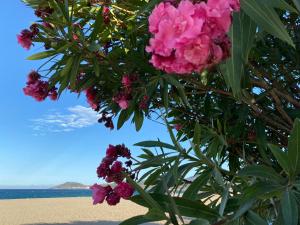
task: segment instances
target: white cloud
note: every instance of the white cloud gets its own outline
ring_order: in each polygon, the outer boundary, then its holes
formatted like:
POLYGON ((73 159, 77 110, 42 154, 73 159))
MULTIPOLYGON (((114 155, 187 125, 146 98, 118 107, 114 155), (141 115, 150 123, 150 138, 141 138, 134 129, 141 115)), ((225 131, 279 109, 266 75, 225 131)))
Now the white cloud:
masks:
POLYGON ((69 132, 74 130, 91 126, 97 123, 97 121, 100 117, 99 114, 90 108, 79 105, 75 106, 67 109, 68 112, 64 114, 60 112, 54 111, 50 114, 45 115, 40 118, 30 120, 33 122, 31 128, 35 131, 35 135, 44 135, 49 132, 55 133, 64 132, 69 132))

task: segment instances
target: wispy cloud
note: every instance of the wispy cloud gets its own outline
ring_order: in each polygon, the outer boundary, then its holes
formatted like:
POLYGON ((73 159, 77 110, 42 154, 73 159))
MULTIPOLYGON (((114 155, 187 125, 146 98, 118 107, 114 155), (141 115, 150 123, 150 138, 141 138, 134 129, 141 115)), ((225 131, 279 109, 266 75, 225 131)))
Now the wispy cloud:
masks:
POLYGON ((90 108, 79 105, 75 106, 67 109, 67 113, 63 113, 55 111, 51 113, 45 115, 40 118, 30 120, 33 124, 31 126, 35 133, 35 135, 44 135, 49 132, 55 133, 64 132, 69 132, 74 130, 91 126, 97 123, 97 121, 99 118, 99 114, 90 108))

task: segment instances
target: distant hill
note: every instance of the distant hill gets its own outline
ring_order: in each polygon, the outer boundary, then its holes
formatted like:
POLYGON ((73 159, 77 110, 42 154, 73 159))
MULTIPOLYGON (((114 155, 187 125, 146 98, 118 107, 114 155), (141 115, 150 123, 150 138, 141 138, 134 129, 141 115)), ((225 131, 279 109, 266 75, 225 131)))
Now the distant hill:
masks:
POLYGON ((89 187, 88 185, 80 184, 82 183, 72 182, 67 182, 53 187, 50 189, 88 189, 89 187))

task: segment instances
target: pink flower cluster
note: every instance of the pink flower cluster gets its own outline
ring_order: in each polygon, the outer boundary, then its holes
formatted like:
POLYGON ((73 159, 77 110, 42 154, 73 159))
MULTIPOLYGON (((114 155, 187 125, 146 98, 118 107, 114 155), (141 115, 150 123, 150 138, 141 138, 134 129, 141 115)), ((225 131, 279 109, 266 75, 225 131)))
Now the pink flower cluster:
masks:
POLYGON ((97 89, 96 91, 95 87, 91 87, 87 89, 86 90, 86 96, 88 104, 90 105, 92 109, 97 110, 99 107, 99 103, 100 103, 97 97, 97 89))
POLYGON ((131 155, 130 150, 123 145, 118 145, 114 146, 110 144, 106 151, 106 156, 102 161, 98 168, 97 169, 97 174, 99 178, 103 178, 104 179, 108 182, 114 182, 119 183, 123 181, 124 177, 123 173, 121 173, 126 171, 125 167, 124 169, 121 162, 116 160, 120 157, 130 159, 131 155))
POLYGON ((169 73, 186 74, 201 71, 214 65, 229 57, 230 48, 231 46, 229 38, 227 34, 230 28, 232 21, 232 11, 239 11, 240 5, 239 0, 210 0, 194 4, 188 0, 184 0, 179 3, 178 7, 173 6, 170 2, 163 2, 156 6, 149 18, 149 31, 155 36, 150 39, 150 44, 146 49, 147 52, 152 53, 152 57, 150 61, 156 68, 163 70, 169 73))
POLYGON ((21 31, 21 33, 17 35, 17 39, 19 44, 24 48, 28 50, 29 50, 32 45, 33 37, 34 39, 39 32, 39 28, 38 30, 37 24, 34 24, 30 26, 30 31, 29 29, 25 29, 21 31))
MULTIPOLYGON (((118 185, 113 189, 109 186, 103 186, 96 184, 91 187, 91 189, 93 192, 93 196, 94 204, 102 203, 105 199, 109 205, 115 205, 120 202, 120 198, 127 199, 131 197, 134 191, 134 189, 131 185, 124 181, 124 177, 125 178, 123 173, 128 172, 128 170, 124 168, 122 162, 116 160, 120 157, 130 159, 131 155, 130 150, 123 145, 118 145, 114 146, 110 144, 106 151, 106 157, 102 161, 97 170, 98 177, 106 180, 106 182, 114 182, 118 185)), ((130 160, 125 163, 128 168, 132 165, 132 161, 130 160)))
POLYGON ((28 80, 27 81, 25 89, 24 87, 23 90, 25 95, 33 97, 34 99, 38 101, 42 101, 46 99, 48 97, 52 100, 57 100, 58 96, 58 94, 55 87, 50 89, 49 88, 49 83, 46 81, 41 80, 41 76, 36 71, 32 71, 28 76, 28 80))
POLYGON ((121 109, 126 109, 129 107, 129 103, 132 98, 131 91, 132 93, 132 87, 133 83, 137 80, 137 77, 134 75, 124 75, 122 78, 122 90, 113 97, 113 101, 117 103, 121 109))
POLYGON ((89 188, 93 191, 92 192, 93 204, 100 204, 104 202, 105 199, 109 205, 115 205, 119 203, 121 198, 125 199, 129 199, 133 194, 134 192, 134 188, 129 184, 125 182, 119 182, 116 187, 113 189, 109 186, 103 186, 96 184, 95 184, 89 188))

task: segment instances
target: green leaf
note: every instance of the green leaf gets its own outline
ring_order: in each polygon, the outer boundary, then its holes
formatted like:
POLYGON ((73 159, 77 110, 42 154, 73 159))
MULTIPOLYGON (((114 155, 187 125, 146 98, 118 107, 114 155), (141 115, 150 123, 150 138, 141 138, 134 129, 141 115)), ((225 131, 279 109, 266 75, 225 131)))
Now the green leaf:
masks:
POLYGON ((60 74, 61 77, 65 77, 66 76, 71 77, 69 76, 68 76, 72 68, 73 64, 75 58, 73 57, 72 57, 68 58, 68 59, 65 66, 64 67, 61 71, 60 74))
POLYGON ((183 198, 189 199, 193 199, 191 200, 197 199, 197 196, 200 189, 208 182, 210 177, 211 177, 211 171, 210 169, 207 171, 203 172, 192 182, 184 193, 183 196, 183 198))
POLYGON ((58 54, 58 52, 54 50, 49 50, 51 51, 46 51, 34 54, 28 57, 27 56, 27 60, 38 60, 42 59, 58 54))
POLYGON ((270 149, 280 165, 285 171, 288 174, 290 174, 290 164, 287 154, 280 149, 279 147, 272 144, 268 144, 269 149, 270 149))
POLYGON ((76 84, 78 76, 78 72, 81 61, 81 55, 78 55, 74 57, 72 67, 70 73, 70 85, 73 90, 76 86, 76 84))
POLYGON ((97 58, 95 58, 97 57, 93 58, 93 63, 95 75, 98 77, 100 77, 100 68, 97 58))
POLYGON ((189 223, 189 225, 210 225, 209 221, 202 219, 196 219, 198 220, 194 220, 189 223))
POLYGON ((219 212, 220 216, 223 216, 228 200, 229 196, 229 188, 225 188, 222 194, 222 198, 221 203, 219 208, 219 212))
POLYGON ((273 1, 267 0, 263 0, 264 4, 265 4, 271 7, 276 8, 283 10, 287 10, 291 12, 297 13, 297 10, 286 2, 285 0, 271 0, 273 1))
POLYGON ((251 199, 249 200, 240 206, 238 210, 236 212, 233 218, 233 220, 237 219, 238 218, 248 211, 250 209, 251 209, 255 201, 255 199, 251 199))
MULTIPOLYGON (((175 203, 181 215, 184 216, 198 218, 210 220, 214 220, 219 217, 218 212, 210 208, 199 201, 194 201, 178 197, 173 197, 175 203)), ((160 194, 150 194, 151 197, 163 208, 165 212, 168 212, 169 208, 168 209, 169 198, 168 196, 160 194)), ((138 196, 133 196, 130 200, 138 204, 149 208, 150 206, 144 199, 137 195, 138 196)))
MULTIPOLYGON (((152 196, 145 191, 133 180, 128 176, 126 176, 127 181, 131 184, 140 195, 138 195, 140 199, 141 197, 143 200, 147 205, 149 209, 152 208, 158 210, 160 210, 161 214, 165 215, 164 214, 161 210, 162 210, 160 205, 156 200, 152 198, 152 196)), ((135 198, 137 196, 133 196, 131 199, 131 200, 135 198)))
POLYGON ((296 176, 300 171, 300 120, 298 119, 296 119, 294 123, 294 125, 293 129, 289 138, 288 149, 288 158, 290 163, 290 167, 294 176, 296 176))
POLYGON ((122 110, 119 116, 117 124, 117 129, 119 130, 130 117, 132 113, 132 109, 131 111, 129 107, 128 109, 124 110, 122 110))
POLYGON ((200 146, 201 140, 201 128, 199 122, 196 122, 194 129, 194 133, 193 142, 194 144, 200 146))
POLYGON ((93 25, 93 28, 94 26, 92 33, 91 31, 90 37, 91 41, 93 41, 97 39, 97 35, 101 32, 104 27, 102 11, 103 11, 102 7, 100 7, 96 17, 96 19, 93 25))
POLYGON ((67 49, 72 46, 72 43, 68 43, 55 50, 51 50, 38 53, 32 55, 27 58, 27 60, 38 60, 46 58, 63 52, 67 49))
POLYGON ((169 144, 159 141, 144 141, 142 142, 141 142, 134 144, 135 146, 146 147, 158 147, 165 148, 169 149, 176 150, 176 147, 173 146, 169 144))
POLYGON ((244 75, 244 65, 248 60, 248 56, 253 43, 254 38, 256 31, 256 26, 250 19, 247 15, 242 12, 240 13, 235 13, 233 17, 233 24, 229 33, 232 42, 231 55, 230 59, 227 60, 224 67, 225 71, 224 75, 227 86, 231 88, 234 95, 238 97, 241 93, 241 81, 244 75))
POLYGON ((183 85, 172 76, 168 75, 165 75, 164 78, 167 82, 176 87, 177 90, 183 103, 189 107, 191 107, 189 103, 186 95, 185 94, 183 85))
POLYGON ((50 2, 55 5, 58 10, 59 8, 59 10, 63 16, 66 20, 67 21, 69 21, 69 12, 67 8, 66 8, 64 3, 60 1, 59 1, 54 0, 50 2))
POLYGON ((278 38, 286 42, 292 46, 292 47, 296 47, 295 46, 284 25, 277 14, 274 8, 273 8, 269 6, 265 3, 260 1, 261 0, 241 0, 241 6, 247 15, 257 23, 257 25, 269 33, 278 38))
POLYGON ((162 96, 164 107, 167 109, 169 106, 169 99, 168 94, 169 96, 168 89, 168 84, 165 82, 163 86, 162 92, 162 96))
POLYGON ((246 224, 249 225, 268 225, 268 223, 257 214, 255 212, 251 211, 250 211, 247 213, 245 218, 248 223, 246 224))
POLYGON ((143 124, 144 118, 143 112, 142 112, 138 110, 136 112, 135 110, 134 119, 136 130, 137 131, 139 131, 141 128, 143 124))
POLYGON ((293 0, 293 1, 299 12, 300 12, 300 0, 293 0))
POLYGON ((130 225, 145 224, 143 223, 158 221, 167 219, 164 217, 162 217, 160 213, 157 213, 157 210, 153 209, 152 209, 145 215, 136 216, 126 220, 120 223, 120 225, 130 225))
POLYGON ((298 223, 298 207, 297 203, 296 198, 292 192, 290 191, 286 191, 283 196, 282 200, 281 201, 281 210, 284 222, 285 225, 297 225, 298 223))
POLYGON ((273 168, 261 165, 251 165, 253 166, 249 166, 241 170, 238 174, 240 176, 252 176, 261 178, 266 179, 271 181, 275 181, 279 183, 283 181, 283 179, 273 168))

